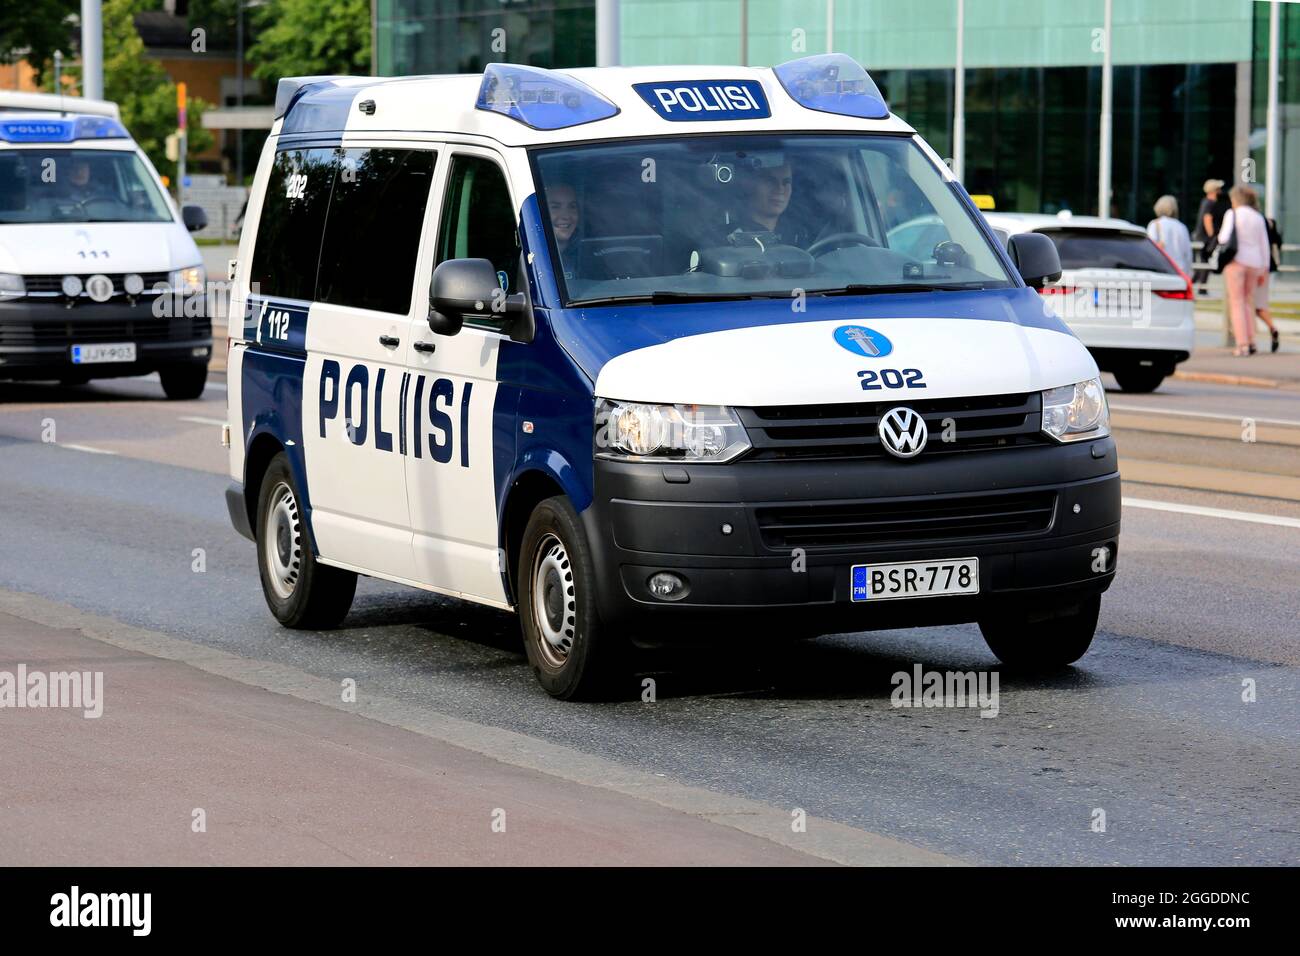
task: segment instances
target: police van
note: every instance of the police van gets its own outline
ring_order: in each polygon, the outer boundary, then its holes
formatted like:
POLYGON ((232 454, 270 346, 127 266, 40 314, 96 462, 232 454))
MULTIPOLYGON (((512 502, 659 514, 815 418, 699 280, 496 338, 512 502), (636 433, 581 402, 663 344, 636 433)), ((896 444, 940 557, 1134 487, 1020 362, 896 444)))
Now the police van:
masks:
POLYGON ((887 105, 865 69, 845 55, 818 55, 771 68, 661 67, 553 71, 496 63, 479 75, 390 79, 319 77, 280 80, 274 125, 259 164, 239 252, 229 365, 230 519, 255 542, 265 600, 286 627, 323 628, 343 621, 360 573, 518 613, 530 665, 549 694, 565 699, 607 694, 634 665, 637 646, 705 637, 743 650, 769 638, 977 621, 996 656, 1010 665, 1063 666, 1086 653, 1116 564, 1121 501, 1116 452, 1096 362, 1034 291, 1061 273, 1052 239, 1026 232, 1001 245, 946 165, 887 105), (890 231, 923 215, 940 225, 923 247, 896 248, 890 231))
POLYGON ((53 379, 80 385, 93 379, 158 373, 168 399, 193 399, 203 394, 212 346, 211 326, 204 304, 205 277, 198 248, 189 233, 207 225, 202 208, 191 205, 178 212, 149 160, 122 125, 116 103, 48 94, 0 92, 0 379, 53 379))

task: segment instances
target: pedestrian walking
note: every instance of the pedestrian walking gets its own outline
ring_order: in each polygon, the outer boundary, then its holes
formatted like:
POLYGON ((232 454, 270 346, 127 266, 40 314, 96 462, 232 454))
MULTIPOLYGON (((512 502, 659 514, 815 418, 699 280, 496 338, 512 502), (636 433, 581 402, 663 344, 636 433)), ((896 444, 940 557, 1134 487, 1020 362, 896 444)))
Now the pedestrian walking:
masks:
POLYGON ((1185 275, 1190 275, 1192 271, 1192 251, 1190 234, 1186 226, 1178 218, 1178 207, 1176 198, 1171 195, 1163 195, 1154 203, 1153 210, 1156 216, 1147 226, 1147 232, 1152 241, 1156 243, 1185 275))
POLYGON ((1280 346, 1279 332, 1271 316, 1270 299, 1271 273, 1278 271, 1281 261, 1283 239, 1275 219, 1265 217, 1265 221, 1267 229, 1270 255, 1268 269, 1263 283, 1256 287, 1254 304, 1257 317, 1261 319, 1269 329, 1271 341, 1270 351, 1276 353, 1280 346))
POLYGON ((1254 190, 1243 184, 1234 185, 1229 194, 1231 207, 1224 217, 1217 239, 1219 270, 1223 275, 1230 308, 1236 346, 1233 353, 1237 357, 1255 354, 1254 333, 1257 302, 1255 297, 1259 286, 1266 285, 1271 254, 1267 226, 1257 207, 1258 201, 1254 190))
MULTIPOLYGON (((1203 188, 1205 195, 1198 210, 1193 238, 1202 244, 1198 262, 1209 263, 1224 216, 1229 207, 1229 203, 1223 191, 1224 181, 1212 178, 1205 181, 1203 188)), ((1199 294, 1207 295, 1206 283, 1210 269, 1206 266, 1195 271, 1193 282, 1199 289, 1199 294)))

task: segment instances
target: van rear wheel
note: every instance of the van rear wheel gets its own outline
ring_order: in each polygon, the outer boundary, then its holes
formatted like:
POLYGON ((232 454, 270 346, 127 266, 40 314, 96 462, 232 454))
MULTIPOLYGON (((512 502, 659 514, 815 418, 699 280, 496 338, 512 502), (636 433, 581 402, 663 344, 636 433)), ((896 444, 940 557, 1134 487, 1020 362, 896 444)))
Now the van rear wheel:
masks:
POLYGON ((593 562, 578 517, 566 499, 555 496, 540 503, 531 515, 523 536, 517 572, 517 591, 521 624, 528 660, 541 686, 554 697, 565 700, 604 699, 616 695, 617 680, 627 674, 629 646, 625 639, 603 626, 596 607, 593 562))
POLYGON ((1099 614, 1101 595, 1097 593, 1075 605, 1051 609, 1040 606, 1002 608, 979 620, 980 629, 991 651, 1008 667, 1027 670, 1054 670, 1070 665, 1086 654, 1094 636, 1099 614))
POLYGON ((202 363, 196 362, 164 367, 159 371, 162 387, 168 400, 191 400, 199 398, 205 390, 208 370, 206 362, 202 363))
POLYGON ((265 598, 272 613, 283 626, 302 629, 327 629, 337 626, 347 615, 354 597, 357 580, 355 573, 320 564, 315 558, 308 541, 300 504, 301 499, 284 452, 280 452, 271 462, 264 476, 259 493, 256 532, 259 570, 265 598))
POLYGON ((1123 391, 1133 393, 1149 393, 1155 391, 1167 376, 1164 372, 1156 369, 1139 366, 1134 366, 1123 369, 1118 369, 1113 372, 1117 382, 1123 391))

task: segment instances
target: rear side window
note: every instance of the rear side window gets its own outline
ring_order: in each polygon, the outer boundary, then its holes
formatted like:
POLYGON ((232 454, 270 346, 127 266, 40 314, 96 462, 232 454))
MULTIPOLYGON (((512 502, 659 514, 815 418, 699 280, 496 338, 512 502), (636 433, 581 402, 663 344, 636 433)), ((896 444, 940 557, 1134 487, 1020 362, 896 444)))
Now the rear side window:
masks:
POLYGON ((285 149, 277 153, 263 200, 250 279, 252 291, 264 295, 313 300, 323 229, 335 171, 336 150, 332 148, 285 149))
MULTIPOLYGON (((493 161, 475 156, 459 155, 454 158, 444 206, 438 262, 458 258, 484 258, 490 260, 498 274, 498 280, 508 295, 517 291, 520 249, 517 218, 513 209, 506 180, 500 167, 493 161)), ((474 323, 495 326, 502 324, 474 318, 474 323)))
POLYGON ((1052 239, 1057 246, 1063 269, 1101 268, 1106 269, 1127 269, 1176 274, 1175 268, 1156 246, 1144 235, 1117 231, 1070 229, 1040 230, 1052 239))
POLYGON ((400 314, 409 312, 422 226, 436 157, 428 150, 370 149, 347 148, 341 151, 321 249, 316 300, 329 303, 400 314))

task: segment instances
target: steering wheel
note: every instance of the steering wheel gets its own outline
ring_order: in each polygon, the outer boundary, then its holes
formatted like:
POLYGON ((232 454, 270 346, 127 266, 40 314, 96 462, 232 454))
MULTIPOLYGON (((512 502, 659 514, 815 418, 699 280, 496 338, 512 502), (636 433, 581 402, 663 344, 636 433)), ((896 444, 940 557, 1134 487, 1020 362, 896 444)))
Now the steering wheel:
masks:
POLYGON ((880 247, 880 243, 872 237, 857 232, 843 232, 830 235, 816 241, 806 250, 809 254, 815 257, 852 245, 859 245, 867 247, 880 247))
POLYGON ((79 200, 74 200, 73 205, 77 207, 86 219, 90 219, 97 218, 90 212, 90 207, 96 204, 108 205, 114 208, 107 213, 111 215, 117 210, 118 202, 110 197, 96 195, 79 200))

